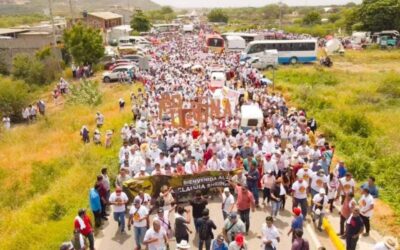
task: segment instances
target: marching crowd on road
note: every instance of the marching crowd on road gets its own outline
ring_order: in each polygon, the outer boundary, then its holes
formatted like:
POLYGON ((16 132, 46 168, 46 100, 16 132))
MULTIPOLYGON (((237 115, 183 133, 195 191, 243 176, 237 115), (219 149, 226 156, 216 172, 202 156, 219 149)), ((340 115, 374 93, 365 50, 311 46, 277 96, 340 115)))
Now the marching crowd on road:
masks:
MULTIPOLYGON (((135 79, 142 81, 145 91, 141 94, 139 103, 133 94, 132 103, 133 123, 124 125, 120 133, 123 143, 118 155, 120 169, 115 178, 115 183, 111 183, 107 168, 103 168, 90 192, 90 209, 94 217, 94 226, 85 210, 80 210, 74 222, 74 239, 71 244, 63 244, 64 249, 94 249, 94 228, 99 228, 108 217, 108 206, 112 207, 112 217, 118 224, 118 234, 126 234, 126 230, 133 230, 135 249, 163 250, 168 249, 171 242, 176 242, 176 249, 237 250, 249 249, 249 232, 258 232, 262 241, 261 250, 277 250, 284 233, 292 237, 292 250, 311 250, 311 243, 303 238, 303 229, 306 223, 314 224, 315 230, 323 231, 322 222, 327 213, 340 213, 340 225, 334 225, 345 241, 347 250, 355 250, 360 236, 368 237, 370 230, 370 220, 373 215, 374 199, 380 195, 372 177, 361 187, 362 195, 356 200, 357 184, 343 160, 333 165, 334 148, 321 133, 317 134, 317 121, 307 116, 306 111, 288 107, 283 96, 274 93, 259 82, 262 77, 258 71, 245 64, 241 66, 237 53, 212 54, 200 52, 201 42, 193 35, 177 35, 162 37, 165 42, 149 53, 152 57, 149 71, 135 72, 135 79), (227 82, 227 87, 242 92, 231 116, 223 117, 210 117, 206 123, 192 122, 188 128, 175 128, 171 119, 160 119, 159 99, 163 93, 178 94, 182 96, 184 106, 190 107, 190 101, 202 97, 208 100, 213 96, 206 83, 208 79, 207 69, 214 64, 223 65, 232 76, 227 82), (156 198, 142 191, 130 200, 123 183, 129 180, 146 176, 165 175, 169 176, 188 175, 221 170, 234 172, 225 188, 207 193, 203 190, 197 190, 187 204, 169 186, 163 186, 156 198), (262 109, 264 116, 263 126, 247 128, 240 127, 241 105, 252 105, 262 109), (216 225, 208 206, 210 197, 217 195, 221 206, 220 216, 224 218, 224 225, 216 225), (266 207, 269 212, 265 212, 265 222, 261 229, 253 227, 252 213, 261 207, 266 207), (280 220, 282 210, 289 210, 294 215, 288 228, 280 228, 274 224, 280 220), (193 72, 183 65, 201 64, 206 72, 193 72), (189 245, 193 233, 198 239, 197 246, 189 245), (293 207, 288 207, 286 199, 292 199, 293 207), (194 224, 195 232, 190 231, 189 225, 194 224), (85 245, 85 237, 89 242, 89 246, 85 245)), ((97 112, 95 134, 100 132, 106 122, 103 114, 97 112)), ((391 238, 380 243, 382 249, 395 249, 397 243, 391 238)), ((90 141, 88 128, 83 126, 81 132, 82 140, 86 143, 90 141)), ((112 131, 108 130, 109 142, 110 147, 112 131)), ((92 137, 94 142, 101 143, 101 139, 92 137)))

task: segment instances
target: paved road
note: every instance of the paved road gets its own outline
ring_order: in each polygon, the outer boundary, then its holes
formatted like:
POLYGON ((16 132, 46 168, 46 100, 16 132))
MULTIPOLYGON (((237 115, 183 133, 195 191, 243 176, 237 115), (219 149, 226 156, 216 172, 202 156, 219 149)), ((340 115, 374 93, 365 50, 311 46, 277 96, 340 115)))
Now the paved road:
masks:
MULTIPOLYGON (((123 235, 117 232, 117 223, 112 220, 112 216, 110 216, 108 221, 98 233, 96 236, 96 250, 131 250, 135 248, 133 233, 130 231, 123 235)), ((245 238, 248 240, 251 250, 261 249, 261 240, 256 236, 260 235, 262 222, 265 222, 265 218, 270 212, 270 207, 260 207, 255 213, 251 213, 251 222, 249 235, 245 238)), ((281 240, 277 249, 288 250, 291 246, 291 238, 286 235, 290 227, 291 215, 288 211, 284 211, 278 216, 278 220, 274 223, 281 233, 281 240)), ((311 249, 317 249, 317 242, 329 250, 333 250, 334 248, 325 232, 315 232, 311 223, 305 223, 305 238, 308 239, 311 244, 311 249)), ((214 221, 217 226, 217 230, 213 234, 217 234, 221 232, 223 225, 223 218, 220 209, 220 201, 216 199, 207 206, 210 210, 210 216, 214 221)), ((197 238, 192 234, 189 239, 192 247, 191 249, 197 249, 197 238)), ((171 249, 175 249, 176 243, 174 239, 170 241, 171 249)), ((290 197, 286 206, 287 208, 291 207, 290 197)), ((191 222, 191 230, 194 231, 194 226, 191 222)))

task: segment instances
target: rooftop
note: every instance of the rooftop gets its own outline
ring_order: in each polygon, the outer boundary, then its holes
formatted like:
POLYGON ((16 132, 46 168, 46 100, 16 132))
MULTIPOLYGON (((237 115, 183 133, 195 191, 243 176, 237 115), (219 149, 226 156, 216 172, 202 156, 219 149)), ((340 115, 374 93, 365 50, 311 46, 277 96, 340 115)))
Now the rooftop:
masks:
POLYGON ((11 34, 16 33, 20 33, 29 31, 28 29, 24 29, 12 28, 0 28, 0 36, 3 35, 11 34))
POLYGON ((87 14, 93 16, 107 20, 109 19, 122 18, 122 16, 118 14, 111 12, 91 12, 87 14))

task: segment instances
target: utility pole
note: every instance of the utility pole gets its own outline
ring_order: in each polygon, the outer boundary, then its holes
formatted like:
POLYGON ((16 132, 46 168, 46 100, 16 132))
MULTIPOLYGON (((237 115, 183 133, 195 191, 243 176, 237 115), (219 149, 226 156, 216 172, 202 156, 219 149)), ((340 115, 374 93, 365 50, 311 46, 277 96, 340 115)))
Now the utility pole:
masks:
POLYGON ((69 0, 70 15, 71 20, 71 24, 75 23, 74 22, 73 8, 72 4, 72 0, 69 0))
POLYGON ((279 1, 278 6, 279 4, 279 28, 281 31, 282 27, 282 1, 279 1))
POLYGON ((56 41, 55 26, 53 14, 52 1, 53 0, 48 0, 49 8, 49 12, 51 19, 52 27, 53 43, 53 47, 57 46, 56 45, 56 41))

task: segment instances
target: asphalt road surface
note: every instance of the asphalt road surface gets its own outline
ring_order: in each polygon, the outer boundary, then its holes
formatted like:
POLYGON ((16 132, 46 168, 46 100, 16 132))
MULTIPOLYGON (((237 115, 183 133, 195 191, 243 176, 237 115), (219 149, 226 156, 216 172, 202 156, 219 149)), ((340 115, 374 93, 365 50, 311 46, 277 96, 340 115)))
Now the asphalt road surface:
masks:
MULTIPOLYGON (((118 231, 117 222, 113 221, 112 212, 111 210, 110 213, 109 220, 105 222, 102 228, 97 233, 95 237, 95 242, 96 250, 133 250, 135 247, 134 238, 132 230, 122 234, 118 231)), ((263 205, 254 212, 250 214, 250 230, 249 235, 245 237, 249 244, 249 249, 254 250, 261 249, 261 239, 258 237, 261 233, 261 226, 265 221, 265 217, 270 215, 270 206, 265 207, 263 205)), ((290 225, 292 218, 289 208, 291 208, 291 198, 287 198, 286 210, 279 213, 277 221, 274 223, 280 232, 281 240, 278 247, 278 250, 286 250, 291 249, 291 236, 287 236, 287 233, 290 229, 290 225)), ((335 249, 329 239, 326 233, 315 230, 313 225, 308 218, 308 220, 304 225, 304 236, 310 243, 310 249, 318 249, 318 247, 323 246, 329 250, 335 249)), ((210 211, 210 218, 214 221, 217 226, 217 230, 213 231, 215 236, 222 232, 223 224, 223 219, 220 207, 222 202, 216 198, 214 200, 210 200, 208 207, 210 211)), ((198 237, 194 233, 189 236, 189 241, 192 250, 198 249, 197 244, 198 237)), ((171 249, 176 249, 176 243, 174 237, 169 243, 171 249)), ((173 214, 170 214, 170 220, 173 226, 173 214)), ((193 220, 190 225, 191 230, 194 232, 193 220)))

